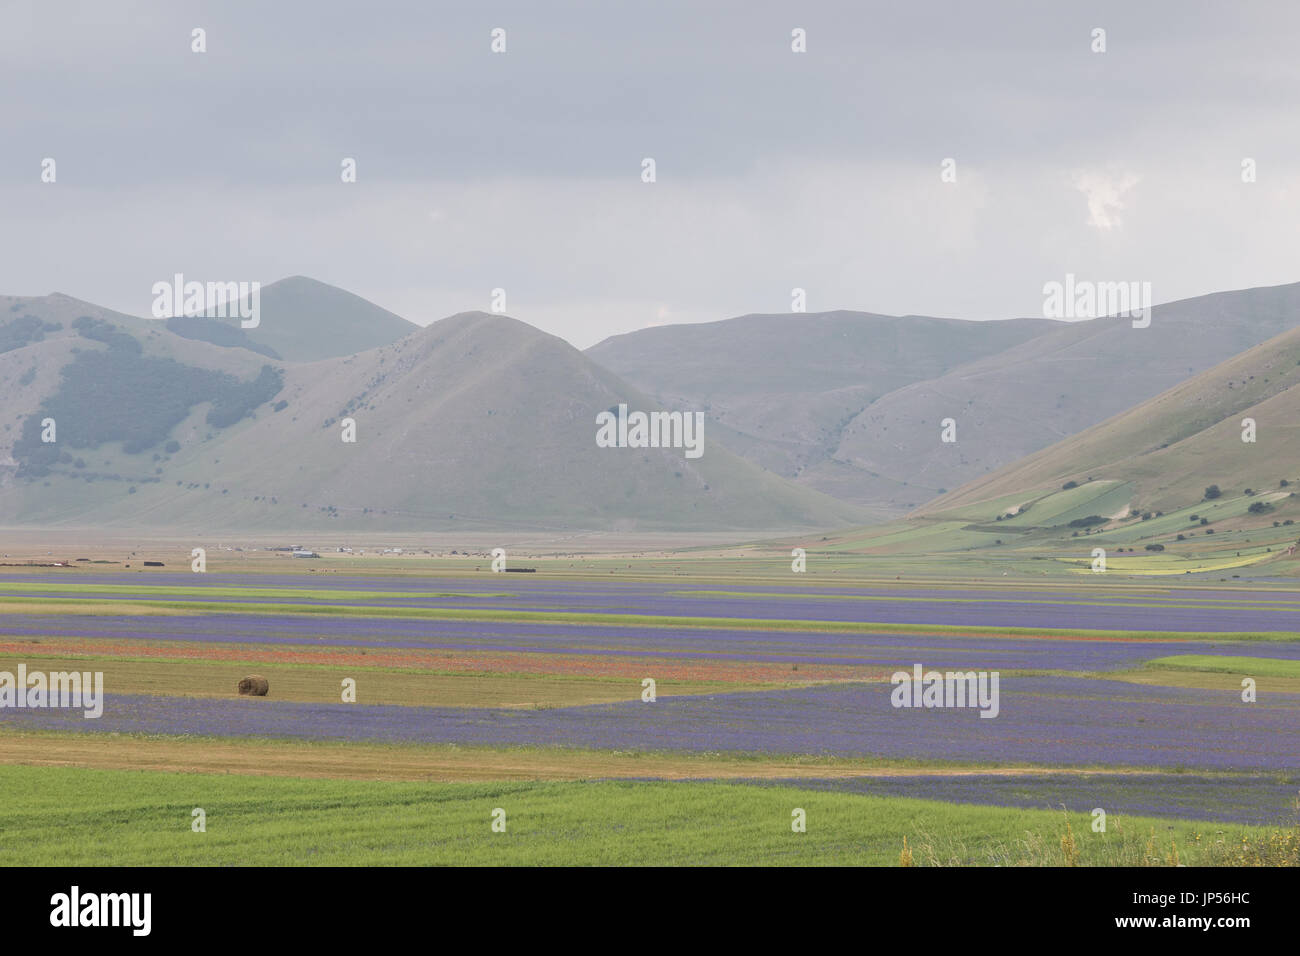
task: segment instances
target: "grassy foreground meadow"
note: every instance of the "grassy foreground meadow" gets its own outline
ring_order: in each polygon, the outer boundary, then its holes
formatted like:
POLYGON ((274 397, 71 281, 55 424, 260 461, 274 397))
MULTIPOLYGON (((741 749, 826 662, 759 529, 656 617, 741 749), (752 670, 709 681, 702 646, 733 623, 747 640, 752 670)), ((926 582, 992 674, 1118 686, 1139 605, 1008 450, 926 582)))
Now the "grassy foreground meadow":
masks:
POLYGON ((426 784, 0 766, 0 781, 8 797, 0 813, 0 862, 9 865, 99 865, 107 858, 124 865, 700 865, 743 862, 759 865, 1078 865, 1289 863, 1300 862, 1300 832, 1236 826, 1209 826, 1137 817, 1113 821, 1107 833, 1091 836, 1087 814, 946 805, 938 802, 707 782, 610 781, 470 784, 426 784), (790 820, 798 809, 806 814, 806 832, 793 832, 790 820), (191 828, 195 808, 205 813, 205 832, 191 828), (503 811, 501 832, 490 825, 503 811))

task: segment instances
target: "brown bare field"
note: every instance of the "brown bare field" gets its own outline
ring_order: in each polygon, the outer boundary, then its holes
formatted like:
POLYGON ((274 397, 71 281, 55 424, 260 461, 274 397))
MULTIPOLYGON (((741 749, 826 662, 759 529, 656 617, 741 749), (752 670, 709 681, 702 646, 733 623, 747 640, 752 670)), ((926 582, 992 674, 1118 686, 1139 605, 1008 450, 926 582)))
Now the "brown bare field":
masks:
POLYGON ((436 782, 557 781, 633 778, 678 780, 723 779, 839 778, 914 775, 939 775, 1143 773, 1130 769, 1097 771, 1012 765, 988 767, 922 767, 898 762, 819 758, 758 760, 741 757, 688 756, 554 749, 502 749, 448 745, 395 745, 333 744, 328 742, 195 740, 98 735, 35 733, 0 730, 0 763, 127 770, 151 770, 323 778, 436 782))
MULTIPOLYGON (((1107 677, 1144 685, 1154 685, 1195 689, 1229 691, 1239 694, 1242 690, 1241 675, 1170 668, 1150 667, 1116 673, 1107 677)), ((1268 675, 1253 676, 1256 681, 1257 692, 1261 695, 1273 693, 1300 694, 1300 678, 1268 675)))
MULTIPOLYGON (((72 615, 172 616, 190 616, 193 612, 165 607, 137 605, 124 601, 78 601, 57 605, 57 613, 72 615)), ((16 614, 47 615, 52 613, 53 606, 49 603, 33 599, 29 601, 0 601, 0 612, 16 614)))
MULTIPOLYGON (((238 680, 256 671, 271 682, 267 699, 315 703, 341 703, 343 678, 356 680, 356 704, 443 707, 532 708, 574 706, 636 700, 642 695, 641 683, 638 679, 541 674, 442 673, 341 666, 314 666, 247 661, 146 661, 100 656, 39 656, 17 653, 0 653, 0 670, 14 671, 21 662, 29 672, 87 671, 103 673, 105 690, 112 694, 138 694, 234 699, 238 680)), ((759 684, 658 680, 655 687, 659 697, 766 689, 805 684, 759 684)))

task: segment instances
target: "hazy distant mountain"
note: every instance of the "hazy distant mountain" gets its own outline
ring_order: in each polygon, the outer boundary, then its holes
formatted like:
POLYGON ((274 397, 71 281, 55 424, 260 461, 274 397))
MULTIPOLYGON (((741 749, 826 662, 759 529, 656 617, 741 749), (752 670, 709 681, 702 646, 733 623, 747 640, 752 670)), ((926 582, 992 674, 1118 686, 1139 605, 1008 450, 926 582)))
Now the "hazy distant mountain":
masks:
POLYGON ((403 530, 473 527, 777 530, 842 525, 865 520, 860 509, 779 478, 725 450, 706 419, 703 457, 689 459, 681 448, 600 448, 596 444, 597 414, 621 403, 649 412, 660 407, 564 342, 507 317, 470 313, 443 320, 389 346, 310 364, 271 362, 247 349, 225 347, 172 334, 162 322, 145 329, 86 316, 55 330, 34 317, 15 331, 0 323, 0 340, 24 341, 0 355, 0 524, 26 523, 165 527, 192 530, 334 527, 403 530), (41 443, 39 426, 45 418, 57 419, 58 442, 41 443), (344 418, 355 422, 356 443, 342 441, 344 418))
MULTIPOLYGON (((306 277, 294 276, 271 283, 260 289, 260 325, 247 331, 240 327, 240 319, 185 318, 173 320, 173 332, 229 347, 244 347, 291 362, 309 362, 348 355, 389 344, 417 330, 419 326, 352 293, 306 277)), ((28 314, 51 323, 68 323, 82 315, 116 322, 137 331, 165 325, 167 321, 124 314, 57 293, 39 297, 0 296, 0 322, 28 314)))
POLYGON ((251 341, 268 347, 289 362, 308 362, 348 355, 389 344, 417 330, 418 326, 397 315, 345 290, 303 276, 294 276, 263 286, 260 291, 260 325, 246 332, 251 341))
POLYGON ((920 512, 930 514, 959 509, 974 513, 980 502, 990 502, 987 517, 1073 482, 1081 486, 1091 481, 1123 482, 1122 504, 1136 511, 1171 510, 1196 504, 1210 485, 1218 485, 1223 495, 1240 495, 1248 488, 1256 492, 1277 492, 1284 480, 1295 485, 1300 474, 1300 328, 1289 330, 1122 413, 930 502, 920 512), (1254 442, 1243 441, 1243 420, 1249 418, 1255 423, 1254 442))
POLYGON ((980 323, 910 317, 893 319, 850 313, 745 317, 707 325, 655 328, 607 340, 587 353, 648 391, 707 406, 735 433, 719 435, 733 449, 807 485, 889 515, 903 512, 1126 409, 1219 362, 1300 323, 1300 284, 1216 294, 1155 307, 1149 328, 1133 328, 1131 320, 1114 318, 1068 323, 1028 320, 980 323), (956 443, 941 442, 941 422, 948 417, 956 421, 956 443))
MULTIPOLYGON (((247 333, 149 320, 125 316, 61 295, 0 301, 0 521, 224 528, 316 526, 398 528, 492 527, 781 530, 858 523, 921 505, 948 489, 965 485, 959 503, 985 493, 974 479, 1004 473, 989 495, 1094 478, 1098 468, 1141 453, 1158 471, 1130 477, 1140 505, 1180 496, 1213 470, 1225 481, 1258 481, 1248 458, 1198 465, 1210 453, 1197 433, 1240 412, 1275 399, 1250 389, 1292 381, 1268 356, 1239 371, 1240 384, 1197 385, 1224 393, 1175 392, 1177 407, 1145 405, 1126 421, 1123 441, 1084 431, 1272 335, 1292 328, 1300 314, 1300 285, 1224 293, 1155 307, 1147 329, 1117 318, 1067 324, 1038 320, 983 322, 841 313, 747 317, 707 325, 660 328, 607 340, 584 355, 561 340, 506 317, 467 312, 421 330, 349 294, 305 279, 290 279, 262 290, 262 326, 247 333), (706 454, 694 460, 678 449, 598 448, 596 415, 622 403, 634 410, 704 412, 706 454), (1023 472, 998 470, 1079 432, 1078 438, 1025 462, 1023 472), (341 354, 311 363, 291 360, 314 346, 341 354), (385 330, 392 342, 353 354, 359 341, 385 330), (357 442, 340 440, 342 419, 355 419, 357 442), (57 420, 58 442, 42 441, 44 420, 57 420), (945 418, 954 419, 957 442, 939 440, 945 418), (1141 444, 1158 438, 1190 458, 1141 444)), ((1264 462, 1262 437, 1254 463, 1286 466, 1286 455, 1264 462)), ((1290 427, 1274 416, 1269 434, 1276 437, 1290 427)))
POLYGON ((59 293, 48 295, 31 297, 0 295, 0 323, 6 324, 24 316, 32 316, 50 324, 68 324, 83 315, 115 322, 137 329, 146 329, 152 321, 121 313, 59 293))
POLYGON ((916 494, 893 496, 897 505, 922 504, 931 494, 956 487, 1079 432, 1300 323, 1300 284, 1210 295, 1154 307, 1148 328, 1134 328, 1129 319, 1110 318, 1074 323, 993 356, 971 362, 935 380, 918 383, 887 395, 848 424, 834 458, 855 470, 907 478, 916 494), (940 421, 948 416, 957 422, 957 443, 940 442, 940 421))
MULTIPOLYGON (((830 463, 849 423, 880 398, 913 382, 935 378, 975 357, 995 354, 1061 327, 1047 319, 979 323, 919 316, 898 317, 839 311, 813 314, 752 315, 711 323, 658 327, 607 339, 587 351, 588 356, 662 400, 704 409, 725 428, 721 439, 733 450, 787 477, 801 477, 830 463)), ((871 477, 864 473, 850 476, 846 488, 822 479, 823 490, 862 504, 878 505, 885 496, 860 486, 871 477)))

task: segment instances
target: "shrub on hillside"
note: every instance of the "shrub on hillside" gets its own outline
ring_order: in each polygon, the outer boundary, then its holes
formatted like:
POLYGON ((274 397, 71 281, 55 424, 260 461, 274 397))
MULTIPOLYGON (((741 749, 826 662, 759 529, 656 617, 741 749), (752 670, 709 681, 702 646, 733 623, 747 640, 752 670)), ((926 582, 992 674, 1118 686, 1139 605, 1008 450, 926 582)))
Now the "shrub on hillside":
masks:
POLYGON ((112 323, 87 316, 81 316, 73 322, 73 327, 81 337, 107 344, 110 351, 117 351, 138 354, 142 352, 142 347, 139 341, 129 334, 118 330, 112 323))
POLYGON ((34 342, 38 342, 44 340, 45 325, 39 318, 29 315, 25 315, 0 325, 0 353, 12 351, 34 342))

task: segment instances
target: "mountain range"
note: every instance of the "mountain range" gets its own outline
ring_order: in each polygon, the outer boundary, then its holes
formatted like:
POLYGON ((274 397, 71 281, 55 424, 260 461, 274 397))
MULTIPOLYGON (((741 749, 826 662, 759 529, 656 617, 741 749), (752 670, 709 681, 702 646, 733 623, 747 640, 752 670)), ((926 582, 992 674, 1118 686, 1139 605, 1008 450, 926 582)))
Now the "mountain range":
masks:
POLYGON ((1229 292, 1156 306, 1145 329, 1125 319, 972 321, 848 312, 748 316, 705 324, 657 327, 608 339, 585 352, 502 314, 462 313, 421 328, 350 293, 304 277, 291 277, 261 289, 261 322, 247 331, 235 319, 141 319, 61 295, 0 298, 0 523, 224 528, 466 528, 771 531, 842 527, 916 513, 991 507, 1090 480, 1115 481, 1137 508, 1172 506, 1211 474, 1229 486, 1291 474, 1292 388, 1300 371, 1300 284, 1229 292), (706 454, 694 459, 678 448, 598 447, 596 415, 619 407, 704 413, 706 454), (1258 420, 1257 442, 1230 441, 1245 416, 1258 420))
POLYGON ((786 481, 714 443, 706 430, 704 456, 689 458, 683 448, 600 448, 596 444, 597 414, 620 405, 651 412, 650 400, 565 342, 505 316, 466 312, 358 352, 305 362, 270 360, 263 345, 284 356, 339 351, 337 343, 298 344, 297 338, 330 338, 332 328, 349 328, 349 342, 392 339, 395 328, 348 293, 292 280, 282 297, 263 293, 261 325, 236 342, 229 327, 179 334, 166 322, 135 319, 59 296, 0 299, 0 423, 0 523, 286 529, 326 525, 395 530, 479 527, 637 529, 792 529, 835 526, 864 520, 858 507, 786 481), (332 316, 323 334, 309 323, 314 308, 332 316), (44 422, 54 423, 53 441, 42 441, 44 422), (294 288, 310 293, 300 301, 292 299, 294 288))
POLYGON ((652 328, 608 339, 588 350, 588 355, 660 400, 707 408, 719 425, 719 440, 740 454, 796 482, 864 506, 880 517, 898 516, 1127 409, 1300 323, 1300 283, 1215 294, 1154 306, 1149 327, 1135 329, 1132 320, 1112 317, 1073 322, 1036 319, 978 322, 852 313, 752 315, 709 324, 652 328), (955 422, 956 442, 940 441, 943 420, 955 422))

